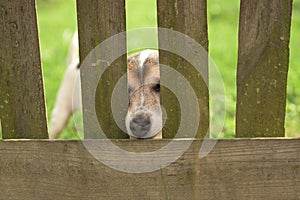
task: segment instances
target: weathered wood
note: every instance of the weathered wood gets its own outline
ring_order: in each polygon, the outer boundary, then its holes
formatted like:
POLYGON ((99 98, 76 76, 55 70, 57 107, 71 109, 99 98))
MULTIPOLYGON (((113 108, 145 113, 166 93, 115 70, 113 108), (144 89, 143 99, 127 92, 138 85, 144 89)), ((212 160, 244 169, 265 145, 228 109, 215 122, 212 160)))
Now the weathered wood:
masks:
MULTIPOLYGON (((77 2, 80 51, 80 60, 83 61, 90 52, 94 48, 99 44, 114 35, 126 30, 125 13, 125 0, 109 1, 111 0, 78 0, 77 2)), ((126 74, 127 68, 127 55, 123 55, 112 63, 99 81, 96 93, 95 103, 92 105, 87 105, 87 100, 89 97, 87 92, 89 89, 85 82, 89 80, 94 74, 92 73, 86 75, 85 70, 81 70, 81 74, 83 97, 83 114, 85 138, 96 138, 101 137, 96 133, 100 132, 95 127, 96 123, 91 114, 91 110, 96 106, 98 120, 103 130, 108 138, 127 138, 128 136, 119 129, 113 118, 111 108, 111 95, 115 85, 122 75, 126 74)), ((119 49, 115 48, 120 48, 126 52, 126 38, 124 37, 122 41, 116 41, 116 46, 108 47, 105 52, 110 52, 112 58, 119 49)), ((127 90, 125 85, 125 90, 127 90)))
POLYGON ((3 138, 48 138, 46 119, 45 104, 39 45, 35 4, 35 0, 29 0, 25 1, 19 0, 14 1, 0 0, 0 41, 1 45, 0 52, 0 108, 3 138))
MULTIPOLYGON (((98 161, 87 152, 81 141, 0 141, 0 177, 1 199, 57 199, 118 199, 298 199, 300 194, 300 139, 260 139, 254 140, 248 139, 219 140, 214 148, 206 158, 199 159, 198 150, 202 140, 194 140, 190 148, 180 158, 161 170, 148 173, 134 174, 117 171, 106 166, 98 161)), ((121 140, 113 142, 121 148, 136 152, 152 151, 168 144, 169 140, 121 140)), ((137 159, 129 160, 115 160, 115 165, 142 161, 137 159)), ((109 150, 102 149, 110 161, 116 159, 109 150)), ((106 145, 107 141, 101 140, 99 141, 89 141, 91 145, 106 145)), ((189 140, 178 140, 176 146, 180 146, 189 140)), ((170 155, 178 149, 173 149, 170 155)))
POLYGON ((287 76, 289 60, 289 46, 292 4, 292 0, 241 0, 239 36, 239 52, 237 78, 237 106, 236 129, 237 137, 273 137, 284 136, 285 131, 284 129, 286 98, 287 76))
MULTIPOLYGON (((158 25, 159 27, 171 29, 185 34, 203 46, 204 50, 208 50, 207 16, 207 9, 206 0, 189 0, 185 1, 161 0, 157 0, 158 16, 158 25)), ((189 82, 197 96, 200 110, 200 117, 199 128, 195 137, 199 138, 203 138, 207 133, 209 125, 209 102, 208 104, 209 97, 207 83, 208 85, 208 72, 207 55, 201 62, 204 63, 202 67, 204 76, 201 76, 200 74, 190 63, 179 56, 160 49, 160 62, 161 64, 170 66, 183 75, 189 82)), ((161 91, 161 98, 163 107, 166 109, 168 119, 163 130, 163 138, 172 138, 177 131, 180 121, 181 115, 179 102, 169 90, 162 88, 161 91)), ((189 44, 184 44, 185 41, 179 41, 171 37, 167 38, 162 38, 159 31, 159 47, 164 46, 169 43, 171 49, 176 48, 171 45, 182 44, 184 45, 178 47, 188 52, 194 53, 193 50, 189 44)), ((189 113, 195 112, 195 108, 191 106, 190 107, 189 113)), ((166 75, 161 70, 161 79, 166 75)), ((180 89, 180 82, 175 86, 180 89)), ((190 104, 189 100, 183 103, 190 104)), ((199 60, 203 59, 199 57, 199 60)))

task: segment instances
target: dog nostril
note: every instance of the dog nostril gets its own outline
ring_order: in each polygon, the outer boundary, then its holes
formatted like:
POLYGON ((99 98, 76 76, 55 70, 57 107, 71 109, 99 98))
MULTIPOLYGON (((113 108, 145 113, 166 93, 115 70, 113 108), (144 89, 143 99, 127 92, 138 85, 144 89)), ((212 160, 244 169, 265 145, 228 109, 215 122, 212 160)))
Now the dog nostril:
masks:
POLYGON ((148 118, 144 118, 138 117, 140 118, 134 118, 132 121, 136 124, 140 126, 146 126, 150 124, 150 119, 148 118))
POLYGON ((132 132, 137 138, 141 138, 147 134, 151 128, 151 123, 150 118, 146 115, 142 114, 144 115, 139 115, 134 118, 130 123, 130 128, 132 132))
POLYGON ((145 127, 141 128, 141 131, 144 132, 148 132, 149 130, 149 128, 148 127, 145 127))

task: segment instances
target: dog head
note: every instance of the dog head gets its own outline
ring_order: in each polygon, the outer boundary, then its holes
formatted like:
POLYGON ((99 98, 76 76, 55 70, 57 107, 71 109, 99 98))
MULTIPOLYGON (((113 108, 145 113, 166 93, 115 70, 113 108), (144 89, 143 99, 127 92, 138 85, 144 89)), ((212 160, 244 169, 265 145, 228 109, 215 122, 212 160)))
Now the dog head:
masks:
POLYGON ((128 58, 128 84, 129 102, 129 106, 125 121, 127 131, 130 136, 136 138, 152 138, 156 136, 161 133, 162 125, 162 112, 160 102, 160 75, 159 68, 158 51, 150 50, 146 50, 139 53, 133 55, 128 58))

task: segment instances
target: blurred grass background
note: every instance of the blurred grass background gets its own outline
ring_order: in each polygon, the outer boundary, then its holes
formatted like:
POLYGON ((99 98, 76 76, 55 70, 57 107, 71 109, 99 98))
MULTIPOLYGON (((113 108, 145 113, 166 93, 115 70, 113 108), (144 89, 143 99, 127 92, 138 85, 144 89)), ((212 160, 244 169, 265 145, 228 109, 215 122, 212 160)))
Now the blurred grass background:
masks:
MULTIPOLYGON (((43 71, 44 75, 45 86, 48 117, 48 122, 50 119, 51 111, 54 105, 56 94, 60 85, 66 66, 66 60, 72 36, 77 27, 76 16, 76 5, 75 0, 37 0, 40 39, 43 71)), ((238 27, 239 9, 239 0, 228 0, 224 1, 216 0, 208 0, 209 40, 209 53, 221 72, 225 84, 226 94, 226 104, 228 112, 226 118, 224 131, 222 137, 228 138, 234 137, 235 127, 235 110, 236 90, 235 81, 237 58, 238 27)), ((287 114, 286 112, 286 135, 289 137, 300 137, 300 97, 300 38, 300 0, 294 0, 293 18, 292 23, 291 42, 290 67, 288 81, 287 114)), ((151 27, 156 26, 156 21, 155 0, 127 0, 127 30, 143 27, 151 27)), ((78 138, 75 129, 73 120, 71 119, 67 127, 63 132, 61 139, 73 139, 78 138)), ((129 44, 135 38, 129 38, 128 40, 129 44)))

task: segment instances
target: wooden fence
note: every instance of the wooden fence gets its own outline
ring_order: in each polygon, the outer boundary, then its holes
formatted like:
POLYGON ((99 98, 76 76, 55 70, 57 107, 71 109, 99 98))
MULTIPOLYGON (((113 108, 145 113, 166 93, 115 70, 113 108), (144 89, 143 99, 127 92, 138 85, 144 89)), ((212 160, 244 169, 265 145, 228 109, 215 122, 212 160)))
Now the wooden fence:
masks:
MULTIPOLYGON (((181 67, 176 69, 187 77, 195 90, 199 102, 201 113, 200 127, 196 139, 174 140, 179 146, 187 141, 192 141, 190 148, 178 159, 162 169, 153 172, 137 174, 121 172, 108 167, 97 160, 87 151, 81 141, 52 141, 48 140, 45 106, 35 5, 35 0, 0 0, 0 111, 3 139, 0 143, 0 199, 300 199, 300 139, 269 138, 284 136, 284 127, 290 32, 292 0, 241 0, 239 35, 239 55, 238 59, 236 132, 238 139, 218 140, 213 150, 205 157, 200 159, 198 153, 209 124, 208 90, 204 82, 208 81, 198 77, 188 63, 168 52, 160 51, 160 61, 165 64, 180 63, 181 67), (270 137, 268 138, 250 139, 255 137, 270 137)), ((77 0, 78 20, 81 61, 98 44, 114 34, 125 31, 125 0, 77 0)), ((175 30, 187 34, 208 50, 207 17, 206 0, 187 0, 183 1, 157 0, 158 14, 158 26, 175 30)), ((115 124, 110 109, 110 98, 101 98, 102 93, 110 94, 116 81, 126 72, 126 54, 114 62, 104 78, 98 85, 97 109, 100 123, 109 138, 126 138, 115 124)), ((178 107, 172 95, 163 88, 161 92, 162 104, 167 110, 169 119, 164 132, 166 138, 172 138, 177 126, 180 114, 178 107)), ((117 140, 112 141, 121 148, 136 152, 152 151, 168 144, 171 140, 117 140)), ((115 158, 111 157, 116 166, 121 165, 115 158)), ((111 155, 111 151, 103 149, 104 153, 111 155)), ((93 138, 86 131, 85 138, 93 138)), ((126 40, 120 45, 126 48, 126 40)), ((131 160, 128 162, 141 162, 138 160, 131 160)), ((84 119, 84 124, 88 123, 88 119, 84 119)), ((99 141, 104 144, 106 140, 99 141)))

